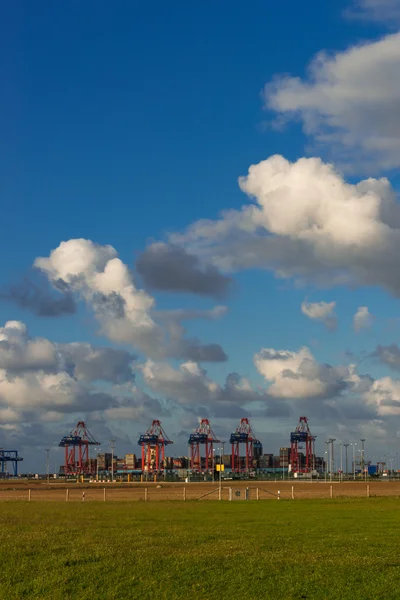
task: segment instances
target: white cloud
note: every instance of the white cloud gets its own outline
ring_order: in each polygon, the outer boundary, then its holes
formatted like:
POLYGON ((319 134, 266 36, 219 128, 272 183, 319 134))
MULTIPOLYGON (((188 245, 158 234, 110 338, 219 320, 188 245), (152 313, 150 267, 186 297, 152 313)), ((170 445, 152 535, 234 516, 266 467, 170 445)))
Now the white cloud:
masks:
POLYGON ((323 365, 317 362, 308 348, 301 348, 297 353, 286 350, 277 350, 270 348, 264 348, 254 356, 254 364, 269 384, 268 393, 275 397, 292 399, 315 398, 324 398, 333 396, 339 393, 348 386, 350 373, 349 367, 333 367, 329 365, 323 365))
POLYGON ((71 375, 74 379, 89 382, 100 380, 115 383, 121 383, 134 380, 133 365, 136 357, 125 350, 103 347, 94 347, 87 343, 80 343, 58 344, 43 338, 31 338, 24 323, 17 321, 8 321, 0 330, 0 368, 7 372, 7 376, 14 377, 20 373, 39 372, 54 374, 63 371, 71 375))
MULTIPOLYGON (((12 377, 4 370, 0 370, 0 403, 17 409, 28 410, 60 408, 66 412, 76 411, 80 409, 90 410, 90 401, 91 397, 67 372, 47 373, 41 371, 25 373, 12 377)), ((97 397, 93 396, 93 401, 97 401, 97 397)))
POLYGON ((33 340, 29 340, 26 326, 22 322, 16 321, 8 321, 4 327, 0 327, 0 369, 5 369, 13 372, 33 370, 41 369, 46 370, 53 370, 56 366, 58 360, 57 351, 54 344, 45 339, 40 338, 33 340))
POLYGON ((332 366, 319 363, 306 347, 294 352, 286 350, 262 349, 254 358, 255 365, 267 382, 264 388, 254 388, 248 379, 231 372, 222 383, 214 381, 196 361, 184 361, 176 368, 167 363, 147 360, 140 368, 144 383, 162 399, 153 398, 135 385, 133 368, 136 358, 127 352, 108 348, 96 348, 85 343, 57 344, 44 339, 52 350, 45 371, 42 361, 34 363, 26 358, 38 340, 30 337, 25 325, 19 322, 8 322, 0 331, 0 344, 9 344, 8 350, 13 353, 12 370, 0 368, 0 429, 5 439, 22 440, 28 445, 36 439, 47 439, 55 423, 66 429, 65 419, 73 421, 80 415, 96 424, 96 436, 107 421, 113 424, 132 422, 147 422, 150 415, 172 416, 179 406, 183 414, 220 417, 229 420, 253 412, 270 417, 287 417, 298 411, 297 399, 308 415, 313 412, 313 422, 335 420, 340 424, 349 420, 359 423, 372 422, 376 419, 386 420, 399 413, 400 380, 385 378, 375 381, 369 376, 359 375, 355 366, 332 366))
POLYGON ((252 402, 263 402, 267 405, 269 398, 263 391, 254 390, 247 379, 242 377, 235 373, 228 374, 223 385, 221 385, 208 377, 207 372, 196 363, 192 361, 181 363, 177 369, 166 363, 156 363, 149 360, 141 368, 145 383, 151 390, 173 400, 187 410, 196 410, 210 411, 214 414, 223 415, 227 418, 239 414, 237 410, 252 402))
MULTIPOLYGON (((375 380, 368 375, 360 375, 355 365, 342 365, 334 366, 319 363, 307 348, 302 348, 296 352, 286 350, 264 349, 254 355, 254 364, 266 381, 266 386, 256 390, 248 380, 234 373, 229 374, 222 385, 210 378, 205 370, 192 361, 180 364, 177 369, 166 363, 157 363, 149 360, 141 366, 144 382, 149 389, 174 403, 179 405, 189 413, 221 416, 225 418, 241 415, 251 407, 260 406, 264 415, 286 417, 299 410, 298 402, 301 402, 301 409, 313 414, 315 420, 345 422, 350 421, 365 422, 392 414, 392 400, 383 395, 382 389, 389 387, 384 380, 375 380)), ((392 391, 396 386, 400 389, 400 380, 390 380, 392 391)))
POLYGON ((161 310, 157 313, 159 318, 168 321, 173 321, 178 323, 189 320, 203 319, 212 320, 218 320, 226 314, 228 310, 227 306, 218 305, 208 310, 199 310, 181 309, 161 310))
POLYGON ((307 79, 287 76, 277 77, 265 87, 265 101, 268 108, 275 111, 281 118, 294 118, 302 121, 305 133, 313 137, 321 144, 336 149, 336 153, 343 164, 350 158, 353 166, 357 162, 366 163, 370 171, 398 167, 400 163, 400 79, 398 75, 400 67, 400 32, 379 40, 355 46, 331 56, 324 53, 318 54, 309 67, 307 79))
POLYGON ((170 416, 169 408, 161 401, 150 396, 133 384, 127 390, 128 396, 121 395, 117 399, 117 403, 113 406, 105 410, 103 414, 106 419, 122 421, 148 421, 150 415, 157 415, 157 417, 170 416))
POLYGON ((400 370, 400 349, 397 344, 392 344, 388 346, 384 346, 378 345, 377 349, 369 356, 373 357, 378 358, 381 363, 387 366, 393 370, 400 370))
POLYGON ((138 347, 142 347, 157 340, 161 342, 162 334, 151 316, 150 312, 154 304, 154 299, 147 293, 135 287, 132 276, 128 268, 117 256, 116 250, 110 246, 101 246, 84 239, 73 239, 62 243, 46 257, 36 258, 34 266, 46 273, 50 280, 55 283, 61 280, 67 284, 71 290, 78 292, 92 305, 97 319, 101 325, 101 331, 110 339, 116 342, 129 343, 135 342, 138 347))
MULTIPOLYGON (((0 330, 0 423, 47 421, 53 422, 62 420, 65 414, 101 411, 124 404, 128 406, 133 394, 134 376, 133 370, 135 357, 125 350, 118 350, 111 348, 97 348, 87 344, 76 343, 68 344, 58 344, 42 338, 31 338, 24 323, 17 321, 8 321, 0 330), (114 383, 118 383, 130 386, 124 395, 109 386, 114 383), (93 385, 96 382, 104 382, 99 386, 93 385)), ((142 396, 142 405, 148 404, 149 398, 142 396)))
POLYGON ((367 329, 371 327, 373 323, 373 315, 369 312, 368 307, 364 306, 359 306, 353 318, 353 324, 354 330, 358 333, 363 329, 367 329))
POLYGON ((400 22, 400 4, 398 0, 354 0, 353 5, 344 12, 345 16, 352 19, 358 19, 364 21, 373 21, 381 23, 385 23, 390 27, 396 27, 400 22))
POLYGON ((21 415, 18 411, 13 408, 5 407, 1 407, 0 410, 0 422, 4 427, 4 424, 9 425, 14 423, 18 423, 21 419, 21 415))
POLYGON ((80 381, 91 382, 102 380, 116 384, 134 380, 134 375, 133 370, 135 358, 132 354, 125 350, 103 347, 93 347, 91 344, 74 342, 69 344, 59 345, 58 346, 65 369, 72 371, 75 378, 80 381))
MULTIPOLYGON (((113 342, 129 344, 151 357, 160 359, 172 356, 179 358, 194 358, 205 361, 226 361, 226 355, 218 344, 203 345, 196 339, 184 339, 185 330, 180 323, 185 317, 184 310, 175 315, 155 312, 155 299, 145 291, 136 287, 130 270, 117 256, 116 250, 110 246, 101 246, 85 239, 72 239, 62 243, 46 257, 36 258, 34 266, 44 272, 55 286, 61 282, 72 291, 80 295, 92 308, 101 328, 100 332, 113 342), (168 324, 159 322, 168 317, 168 324)), ((191 311, 186 318, 217 318, 223 315, 222 307, 217 307, 211 311, 191 311)))
POLYGON ((217 267, 229 271, 259 267, 273 270, 277 276, 311 281, 324 286, 343 285, 380 285, 395 294, 400 294, 400 278, 396 257, 400 251, 400 210, 394 193, 387 179, 368 179, 355 184, 346 183, 333 167, 315 158, 309 159, 303 158, 292 164, 281 156, 274 156, 250 167, 248 175, 239 179, 240 188, 256 203, 244 205, 242 209, 224 212, 218 220, 200 220, 191 225, 181 234, 171 234, 171 242, 178 244, 214 263, 217 267))
POLYGON ((396 380, 389 377, 384 377, 373 382, 370 389, 364 396, 367 402, 377 407, 378 415, 383 417, 400 416, 400 380, 396 380))
POLYGON ((335 313, 336 302, 331 302, 327 303, 325 302, 311 303, 304 300, 301 306, 302 313, 311 319, 320 321, 330 330, 334 330, 337 326, 337 317, 335 313))
POLYGON ((173 398, 184 404, 192 402, 198 402, 201 397, 205 400, 219 387, 214 382, 207 378, 205 370, 199 367, 197 363, 190 361, 181 364, 178 370, 167 363, 155 363, 154 361, 148 360, 142 367, 142 373, 146 384, 152 390, 173 398))

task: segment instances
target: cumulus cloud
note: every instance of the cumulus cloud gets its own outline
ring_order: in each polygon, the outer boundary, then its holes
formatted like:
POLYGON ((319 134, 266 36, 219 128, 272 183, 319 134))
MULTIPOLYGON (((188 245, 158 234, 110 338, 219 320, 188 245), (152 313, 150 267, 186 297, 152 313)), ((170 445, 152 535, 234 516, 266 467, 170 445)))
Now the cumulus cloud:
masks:
POLYGON ((7 321, 4 327, 0 327, 0 369, 6 370, 13 373, 35 370, 52 371, 57 367, 58 359, 56 347, 48 340, 39 338, 32 340, 28 338, 28 333, 25 324, 19 321, 7 321))
POLYGON ((334 366, 319 363, 307 348, 302 348, 296 352, 285 350, 263 349, 254 356, 255 365, 268 383, 267 391, 271 396, 284 400, 301 400, 304 410, 313 414, 314 418, 346 424, 347 420, 356 420, 359 425, 400 414, 400 380, 389 378, 374 379, 369 375, 359 374, 355 364, 334 366))
MULTIPOLYGON (((118 428, 130 422, 139 423, 147 422, 151 414, 164 416, 170 414, 164 402, 152 397, 137 387, 135 380, 135 357, 129 352, 111 348, 94 347, 83 343, 60 344, 41 338, 31 338, 24 322, 10 321, 0 328, 0 434, 3 446, 12 445, 20 449, 25 459, 24 470, 30 463, 37 470, 37 463, 32 462, 36 448, 51 447, 79 420, 83 419, 91 423, 98 439, 109 439, 115 435, 118 428), (113 436, 108 429, 107 422, 112 423, 113 436)), ((121 433, 118 437, 121 443, 123 438, 121 433)))
POLYGON ((367 329, 371 327, 373 323, 373 315, 369 312, 368 307, 364 306, 359 306, 353 318, 353 325, 354 329, 358 334, 362 329, 367 329))
POLYGON ((232 282, 231 278, 223 274, 214 266, 209 264, 203 265, 198 256, 190 254, 181 247, 159 242, 151 245, 140 255, 136 263, 137 270, 142 277, 147 287, 154 289, 176 292, 184 292, 217 298, 222 298, 227 295, 232 282))
POLYGON ((275 397, 296 399, 307 398, 327 398, 339 394, 348 387, 350 372, 348 367, 335 367, 318 363, 311 353, 307 348, 302 348, 297 352, 264 348, 254 356, 254 364, 269 384, 268 393, 275 397))
POLYGON ((136 357, 126 350, 104 347, 93 347, 91 344, 75 342, 58 346, 61 357, 66 369, 72 370, 74 377, 81 381, 92 382, 101 380, 117 384, 133 381, 135 376, 133 371, 133 367, 136 357))
POLYGON ((122 421, 136 421, 145 422, 149 420, 150 415, 157 415, 158 418, 171 416, 171 412, 165 401, 160 400, 151 396, 136 386, 132 386, 129 390, 129 396, 118 396, 116 405, 109 408, 104 411, 104 417, 113 421, 117 420, 122 421))
POLYGON ((384 23, 391 27, 396 27, 400 22, 400 5, 398 0, 355 0, 351 7, 345 10, 344 14, 347 18, 365 21, 372 21, 380 23, 384 23))
POLYGON ((185 328, 182 323, 185 321, 197 319, 216 320, 224 316, 227 310, 225 306, 216 306, 209 310, 193 310, 181 309, 157 312, 158 317, 162 322, 168 337, 168 355, 197 362, 223 362, 227 361, 228 357, 221 345, 214 343, 208 344, 204 344, 194 337, 187 337, 185 328))
POLYGON ((203 345, 196 339, 189 340, 184 338, 185 330, 181 325, 182 315, 174 321, 171 314, 166 328, 159 320, 166 315, 158 315, 155 309, 155 300, 151 295, 135 286, 132 273, 124 263, 118 258, 116 250, 111 246, 102 246, 85 239, 73 239, 62 243, 50 253, 49 257, 42 257, 35 260, 34 266, 46 274, 51 282, 63 282, 90 305, 100 326, 100 332, 113 342, 129 344, 151 357, 160 358, 174 357, 183 358, 191 358, 195 356, 204 361, 226 360, 226 355, 218 344, 203 345))
MULTIPOLYGON (((308 77, 303 80, 299 77, 279 76, 265 87, 265 106, 276 112, 280 119, 298 119, 303 125, 304 131, 322 145, 332 148, 344 165, 347 159, 351 159, 351 164, 365 164, 370 172, 398 167, 400 163, 400 83, 398 75, 400 67, 400 32, 375 41, 355 46, 331 56, 325 53, 319 53, 308 68, 308 77)), ((390 8, 399 16, 398 2, 395 11, 393 1, 381 10, 382 1, 363 3, 365 9, 369 3, 369 14, 389 15, 390 8)))
POLYGON ((11 377, 6 371, 0 371, 0 404, 26 411, 39 409, 48 410, 53 409, 63 413, 71 412, 97 410, 105 408, 112 402, 112 398, 105 393, 91 391, 83 386, 66 372, 48 373, 40 371, 19 374, 11 377))
POLYGON ((376 358, 383 364, 389 367, 393 370, 400 370, 400 347, 396 344, 392 344, 387 346, 378 345, 375 351, 370 355, 375 358, 376 358))
POLYGON ((47 422, 61 421, 66 414, 106 411, 123 406, 126 410, 140 406, 145 410, 149 402, 150 397, 138 391, 135 382, 135 357, 127 351, 110 348, 95 347, 83 343, 58 344, 42 338, 31 338, 25 324, 19 321, 8 321, 0 330, 0 423, 7 424, 38 421, 47 422))
POLYGON ((210 378, 205 370, 192 360, 182 363, 176 368, 167 363, 157 363, 150 360, 140 366, 145 384, 149 389, 176 404, 190 414, 234 418, 253 412, 259 415, 274 417, 292 416, 300 410, 322 422, 332 422, 345 423, 349 421, 364 423, 387 418, 397 413, 399 403, 396 394, 400 389, 400 380, 386 378, 374 380, 369 374, 359 374, 356 365, 333 365, 319 363, 306 347, 296 352, 285 350, 263 349, 254 356, 255 366, 266 381, 265 387, 255 388, 248 379, 236 373, 229 373, 222 385, 210 378))
POLYGON ((173 321, 179 323, 190 320, 202 319, 211 320, 218 320, 226 314, 229 309, 225 306, 219 305, 207 310, 185 309, 174 309, 162 311, 161 310, 157 313, 159 318, 166 321, 173 321))
POLYGON ((370 389, 364 396, 367 402, 377 407, 378 415, 383 417, 400 416, 400 380, 395 380, 389 377, 385 377, 374 381, 370 389))
POLYGON ((42 317, 56 317, 73 314, 77 311, 77 306, 70 292, 65 284, 55 282, 54 290, 49 289, 49 284, 40 279, 36 282, 33 278, 26 277, 23 281, 11 285, 0 290, 0 300, 11 302, 19 307, 30 311, 37 316, 42 317))
POLYGON ((315 158, 303 158, 292 164, 281 156, 274 156, 250 167, 248 175, 239 179, 239 186, 255 203, 244 205, 242 209, 224 212, 218 220, 199 220, 182 232, 170 235, 172 241, 209 260, 222 270, 233 271, 248 268, 264 268, 273 270, 278 277, 305 280, 322 286, 345 285, 379 285, 397 296, 400 292, 400 279, 396 257, 400 250, 400 209, 393 190, 387 179, 368 179, 355 184, 346 183, 333 167, 315 158))
POLYGON ((8 321, 0 330, 0 369, 6 370, 8 375, 36 371, 51 373, 64 371, 76 380, 90 382, 102 380, 113 383, 123 383, 134 380, 133 368, 136 357, 125 350, 103 347, 95 347, 87 343, 80 343, 58 344, 43 338, 30 338, 25 324, 19 321, 8 321))
POLYGON ((132 276, 127 267, 118 257, 115 249, 108 245, 102 246, 85 239, 74 239, 62 243, 46 257, 40 257, 35 260, 34 266, 44 272, 52 282, 61 280, 93 306, 97 318, 101 325, 102 332, 113 341, 129 343, 133 341, 140 347, 157 340, 161 342, 162 334, 151 316, 150 312, 155 300, 147 293, 135 287, 132 276))
MULTIPOLYGON (((188 361, 175 368, 166 363, 156 363, 148 360, 142 367, 142 372, 146 385, 153 391, 166 396, 187 410, 220 416, 228 417, 245 416, 243 410, 246 405, 255 402, 263 402, 266 408, 272 408, 273 400, 263 390, 254 390, 248 380, 235 373, 229 373, 222 385, 209 378, 206 371, 193 361, 188 361)), ((280 415, 288 413, 284 407, 279 411, 280 415)))
POLYGON ((328 303, 325 302, 311 303, 304 300, 301 306, 302 313, 311 319, 321 321, 325 325, 327 329, 332 330, 336 329, 337 325, 337 317, 335 313, 336 302, 332 302, 328 303))
POLYGON ((310 413, 321 422, 334 419, 339 423, 351 420, 364 423, 388 419, 399 412, 400 380, 385 378, 375 380, 367 375, 360 375, 354 365, 334 366, 319 363, 306 347, 294 352, 286 350, 262 349, 254 358, 255 365, 266 381, 265 387, 254 387, 248 379, 236 373, 229 373, 221 383, 212 379, 204 368, 195 361, 186 361, 175 367, 168 363, 149 360, 139 366, 130 352, 109 348, 98 348, 82 343, 60 344, 40 338, 31 338, 25 325, 18 321, 10 321, 0 328, 0 429, 3 440, 21 441, 24 435, 24 445, 32 443, 33 433, 40 431, 41 439, 45 440, 49 430, 42 427, 59 427, 64 431, 69 429, 69 423, 82 417, 95 424, 96 436, 104 430, 108 421, 114 428, 129 421, 145 423, 151 414, 167 418, 180 409, 182 414, 221 417, 224 421, 252 414, 265 417, 287 417, 297 413, 301 402, 301 412, 310 413), (148 390, 155 393, 155 397, 138 387, 134 374, 138 369, 148 390))

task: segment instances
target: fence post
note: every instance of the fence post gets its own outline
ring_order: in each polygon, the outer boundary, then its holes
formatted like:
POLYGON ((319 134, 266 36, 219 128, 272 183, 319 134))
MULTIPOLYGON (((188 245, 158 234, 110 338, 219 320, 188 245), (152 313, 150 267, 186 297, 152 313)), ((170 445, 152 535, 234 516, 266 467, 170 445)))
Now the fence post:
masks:
POLYGON ((232 488, 229 488, 229 501, 232 501, 232 488))
POLYGON ((331 484, 330 489, 330 497, 332 500, 333 496, 333 487, 331 484))
POLYGON ((369 499, 370 495, 370 486, 368 483, 367 488, 367 496, 369 499))
POLYGON ((83 491, 82 494, 82 502, 86 501, 85 500, 85 491, 83 491))
POLYGON ((256 488, 256 500, 259 500, 259 488, 256 488))
POLYGON ((69 490, 67 487, 66 492, 66 500, 68 503, 69 499, 69 490))
POLYGON ((28 492, 28 501, 31 501, 31 489, 29 489, 28 492))
POLYGON ((106 500, 106 488, 105 487, 103 491, 104 503, 106 500))
POLYGON ((276 499, 280 500, 280 492, 278 489, 277 495, 278 493, 278 498, 276 499))
POLYGON ((186 487, 184 487, 183 490, 183 500, 186 501, 186 487))
POLYGON ((295 497, 294 496, 294 486, 292 486, 291 491, 291 497, 293 501, 295 497))
POLYGON ((144 499, 146 502, 148 498, 148 488, 145 488, 144 499))

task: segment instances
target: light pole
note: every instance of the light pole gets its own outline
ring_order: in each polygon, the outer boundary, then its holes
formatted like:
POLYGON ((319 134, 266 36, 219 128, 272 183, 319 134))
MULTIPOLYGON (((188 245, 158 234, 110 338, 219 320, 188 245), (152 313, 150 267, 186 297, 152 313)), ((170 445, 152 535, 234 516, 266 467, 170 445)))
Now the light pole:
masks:
POLYGON ((339 480, 342 481, 343 481, 343 444, 344 443, 340 442, 340 476, 339 480))
POLYGON ((187 472, 188 476, 188 482, 190 482, 190 472, 191 464, 190 449, 190 445, 188 445, 188 468, 187 472))
POLYGON ((221 500, 222 496, 222 459, 224 452, 224 442, 220 442, 222 443, 222 446, 219 448, 220 452, 220 462, 219 467, 220 465, 219 472, 219 497, 221 500))
POLYGON ((353 478, 354 482, 356 478, 356 473, 355 456, 355 448, 357 445, 357 443, 351 443, 350 445, 352 446, 353 452, 353 478))
POLYGON ((365 463, 364 446, 365 438, 362 438, 360 439, 361 443, 361 468, 363 474, 364 472, 365 463))
POLYGON ((213 448, 212 461, 212 480, 213 484, 215 480, 214 472, 215 468, 215 448, 213 448))
POLYGON ((329 444, 331 445, 330 462, 330 480, 332 483, 332 477, 334 470, 334 448, 333 444, 335 440, 336 442, 336 438, 329 438, 329 444))
POLYGON ((313 467, 312 465, 313 474, 314 476, 315 470, 315 439, 314 437, 312 444, 312 459, 313 467))
POLYGON ((50 450, 48 447, 46 450, 45 448, 46 456, 46 473, 47 481, 49 484, 49 454, 50 450))
POLYGON ((96 456, 96 480, 98 483, 99 479, 99 453, 101 450, 101 448, 97 447, 95 448, 96 456))
POLYGON ((115 444, 116 439, 111 439, 111 449, 112 453, 111 468, 111 483, 113 483, 114 479, 114 451, 115 447, 114 442, 115 444))
POLYGON ((349 443, 344 443, 346 444, 343 444, 345 448, 345 463, 346 477, 348 474, 348 449, 349 443))
POLYGON ((327 482, 328 465, 329 457, 329 441, 326 441, 325 443, 326 447, 325 454, 325 482, 327 482))

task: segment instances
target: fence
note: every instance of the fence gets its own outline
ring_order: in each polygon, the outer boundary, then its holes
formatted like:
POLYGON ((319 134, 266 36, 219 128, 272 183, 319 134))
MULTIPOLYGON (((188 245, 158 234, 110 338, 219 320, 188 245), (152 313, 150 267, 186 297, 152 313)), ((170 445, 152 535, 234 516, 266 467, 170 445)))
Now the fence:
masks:
POLYGON ((113 484, 106 486, 99 484, 88 486, 77 484, 69 486, 22 486, 18 487, 0 486, 0 501, 32 501, 84 502, 125 501, 133 502, 174 501, 197 501, 201 502, 210 500, 237 501, 248 500, 252 501, 275 500, 328 499, 351 497, 393 496, 400 497, 400 483, 361 483, 349 484, 345 483, 329 484, 322 483, 318 484, 293 484, 289 482, 284 484, 251 486, 242 485, 218 486, 214 484, 188 484, 184 485, 176 484, 149 486, 145 484, 124 486, 113 484))

